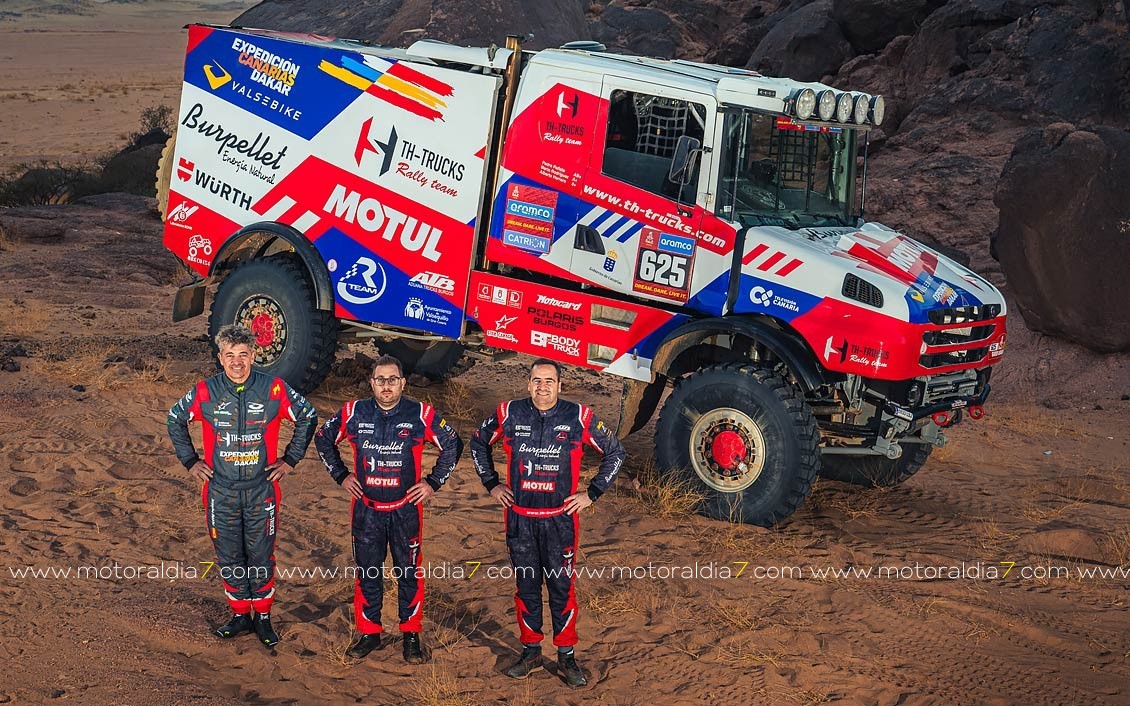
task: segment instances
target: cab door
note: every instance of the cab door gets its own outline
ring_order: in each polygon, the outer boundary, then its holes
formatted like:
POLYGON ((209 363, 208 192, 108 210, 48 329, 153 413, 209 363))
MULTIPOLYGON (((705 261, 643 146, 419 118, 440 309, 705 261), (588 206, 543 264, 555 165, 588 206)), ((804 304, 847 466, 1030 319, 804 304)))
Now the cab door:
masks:
POLYGON ((625 294, 682 305, 695 295, 698 236, 708 189, 705 175, 711 172, 709 152, 697 151, 688 184, 675 183, 667 178, 680 137, 688 136, 703 144, 715 131, 716 104, 711 96, 622 77, 606 76, 601 85, 601 110, 597 117, 597 136, 579 198, 578 221, 572 235, 571 273, 594 285, 625 294))

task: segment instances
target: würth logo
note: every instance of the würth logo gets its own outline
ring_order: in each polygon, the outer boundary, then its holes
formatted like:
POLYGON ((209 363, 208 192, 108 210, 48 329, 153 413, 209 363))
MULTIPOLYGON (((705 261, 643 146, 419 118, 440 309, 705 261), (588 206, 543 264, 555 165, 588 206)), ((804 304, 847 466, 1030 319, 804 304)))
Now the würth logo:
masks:
POLYGON ((360 166, 365 152, 372 152, 382 155, 383 159, 379 174, 383 176, 390 168, 392 159, 394 155, 398 139, 395 127, 391 128, 389 136, 386 142, 381 142, 372 138, 371 129, 374 118, 369 118, 362 125, 355 148, 355 162, 360 166))

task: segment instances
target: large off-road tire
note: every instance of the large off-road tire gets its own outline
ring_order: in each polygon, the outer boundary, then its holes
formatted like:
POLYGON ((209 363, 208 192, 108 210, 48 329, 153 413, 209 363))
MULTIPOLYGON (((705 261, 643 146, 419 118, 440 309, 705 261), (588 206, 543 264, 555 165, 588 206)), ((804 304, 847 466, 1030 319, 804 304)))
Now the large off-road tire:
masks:
POLYGON ((313 291, 303 266, 286 257, 273 257, 248 261, 235 267, 221 282, 213 300, 209 322, 210 339, 225 324, 239 324, 251 329, 260 345, 255 361, 258 369, 267 374, 281 377, 297 390, 305 394, 314 390, 326 377, 334 360, 337 344, 338 322, 333 313, 317 309, 313 291))
POLYGON ((879 456, 853 456, 830 454, 823 457, 821 477, 867 487, 888 487, 900 484, 915 474, 926 462, 933 450, 932 444, 903 444, 903 453, 898 459, 890 459, 879 456))
POLYGON ((405 374, 417 374, 436 381, 461 374, 471 367, 475 361, 464 357, 464 346, 454 341, 423 341, 405 338, 382 340, 377 343, 381 354, 392 355, 401 361, 405 374))
POLYGON ((155 187, 158 211, 161 221, 165 220, 167 209, 172 176, 174 169, 173 158, 175 150, 176 136, 176 131, 174 126, 173 133, 167 141, 157 165, 155 187))
POLYGON ((800 506, 809 493, 820 468, 817 424, 811 410, 794 386, 774 371, 748 363, 731 363, 705 368, 681 380, 664 404, 654 433, 660 473, 686 484, 704 496, 699 511, 711 517, 768 526, 787 518, 800 506))

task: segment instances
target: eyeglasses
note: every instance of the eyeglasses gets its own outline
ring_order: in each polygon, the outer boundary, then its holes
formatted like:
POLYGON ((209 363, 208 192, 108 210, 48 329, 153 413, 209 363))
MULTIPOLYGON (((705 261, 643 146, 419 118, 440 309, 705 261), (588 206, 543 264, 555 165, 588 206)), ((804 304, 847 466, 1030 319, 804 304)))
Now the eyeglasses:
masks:
POLYGON ((542 378, 531 378, 530 383, 536 387, 547 386, 552 386, 557 383, 557 380, 553 378, 544 379, 542 378))
POLYGON ((394 386, 404 378, 400 377, 372 377, 371 380, 378 386, 386 386, 390 387, 394 386))

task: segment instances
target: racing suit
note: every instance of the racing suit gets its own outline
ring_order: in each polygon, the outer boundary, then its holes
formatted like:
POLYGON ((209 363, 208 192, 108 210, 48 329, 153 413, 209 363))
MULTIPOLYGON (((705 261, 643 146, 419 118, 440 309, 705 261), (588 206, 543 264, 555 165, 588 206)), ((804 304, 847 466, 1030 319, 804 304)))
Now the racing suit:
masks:
POLYGON ((569 647, 577 643, 576 629, 577 605, 574 592, 574 562, 579 530, 579 515, 565 515, 564 500, 577 491, 585 443, 603 454, 599 469, 588 486, 587 495, 595 502, 614 481, 626 454, 618 439, 595 416, 591 408, 561 399, 551 410, 539 411, 529 398, 503 402, 472 436, 470 444, 476 471, 488 492, 500 484, 490 447, 501 440, 506 454, 507 483, 514 495, 514 503, 506 512, 506 541, 517 584, 515 600, 521 642, 527 646, 542 642, 542 581, 547 585, 555 646, 569 647))
POLYGON ((269 613, 273 602, 277 515, 281 494, 278 482, 270 482, 265 467, 276 461, 281 420, 288 417, 294 424, 294 432, 282 459, 293 468, 303 458, 317 425, 316 409, 284 381, 253 370, 245 383, 235 384, 222 372, 198 383, 168 411, 167 430, 179 460, 188 469, 201 460, 188 432, 188 422, 200 421, 203 431, 203 461, 214 473, 202 490, 208 530, 214 545, 227 598, 234 614, 269 613))
POLYGON ((320 428, 315 437, 316 448, 331 477, 340 485, 350 474, 336 445, 347 440, 354 451, 356 476, 363 490, 363 498, 353 500, 351 508, 351 528, 354 557, 358 570, 354 593, 355 621, 360 634, 382 633, 383 567, 387 549, 391 550, 398 590, 399 627, 402 632, 420 632, 425 587, 421 567, 422 548, 423 505, 409 503, 406 494, 409 488, 421 480, 423 444, 428 441, 437 447, 439 454, 431 473, 422 479, 437 491, 449 477, 463 451, 463 441, 431 405, 402 397, 395 407, 384 411, 373 398, 349 402, 320 428))

